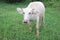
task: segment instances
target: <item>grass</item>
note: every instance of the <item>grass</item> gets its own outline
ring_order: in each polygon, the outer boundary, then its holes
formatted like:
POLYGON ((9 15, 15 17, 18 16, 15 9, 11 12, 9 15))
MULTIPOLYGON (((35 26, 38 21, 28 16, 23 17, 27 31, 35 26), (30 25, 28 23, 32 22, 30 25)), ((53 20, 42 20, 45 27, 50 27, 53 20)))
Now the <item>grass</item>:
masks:
MULTIPOLYGON (((26 25, 22 24, 23 16, 24 15, 19 14, 16 10, 17 7, 25 7, 28 5, 20 4, 9 4, 3 3, 1 4, 0 2, 0 40, 36 40, 36 31, 35 33, 36 30, 34 26, 36 25, 34 23, 33 26, 33 32, 30 32, 28 25, 26 25)), ((40 30, 40 34, 39 39, 42 40, 60 40, 60 9, 58 8, 54 8, 46 7, 46 12, 45 17, 46 27, 41 27, 40 30)))

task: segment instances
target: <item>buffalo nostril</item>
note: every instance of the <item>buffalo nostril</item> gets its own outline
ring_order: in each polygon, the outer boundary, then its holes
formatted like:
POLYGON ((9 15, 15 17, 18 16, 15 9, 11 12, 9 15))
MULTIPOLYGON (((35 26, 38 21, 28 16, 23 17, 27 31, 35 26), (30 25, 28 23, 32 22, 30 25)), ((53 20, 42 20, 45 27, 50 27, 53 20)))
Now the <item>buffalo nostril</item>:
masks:
POLYGON ((27 23, 25 20, 24 23, 27 23))

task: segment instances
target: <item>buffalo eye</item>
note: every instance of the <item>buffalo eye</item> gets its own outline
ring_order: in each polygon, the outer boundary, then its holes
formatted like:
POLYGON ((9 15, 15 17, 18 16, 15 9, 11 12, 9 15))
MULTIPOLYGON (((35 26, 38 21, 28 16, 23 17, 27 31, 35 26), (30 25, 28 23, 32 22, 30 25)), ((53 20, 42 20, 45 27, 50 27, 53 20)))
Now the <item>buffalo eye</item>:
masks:
POLYGON ((24 11, 23 14, 25 14, 24 11))
POLYGON ((30 11, 29 14, 31 14, 30 11))

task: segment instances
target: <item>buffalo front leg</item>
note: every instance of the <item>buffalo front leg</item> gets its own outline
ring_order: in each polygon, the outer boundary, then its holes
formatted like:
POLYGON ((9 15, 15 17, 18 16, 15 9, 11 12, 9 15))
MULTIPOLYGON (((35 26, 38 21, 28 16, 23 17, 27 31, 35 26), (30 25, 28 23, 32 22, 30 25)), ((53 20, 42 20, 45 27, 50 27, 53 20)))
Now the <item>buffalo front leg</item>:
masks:
POLYGON ((36 22, 36 37, 40 38, 39 37, 39 17, 38 15, 36 22))
POLYGON ((30 21, 29 26, 30 32, 32 32, 32 26, 30 21))

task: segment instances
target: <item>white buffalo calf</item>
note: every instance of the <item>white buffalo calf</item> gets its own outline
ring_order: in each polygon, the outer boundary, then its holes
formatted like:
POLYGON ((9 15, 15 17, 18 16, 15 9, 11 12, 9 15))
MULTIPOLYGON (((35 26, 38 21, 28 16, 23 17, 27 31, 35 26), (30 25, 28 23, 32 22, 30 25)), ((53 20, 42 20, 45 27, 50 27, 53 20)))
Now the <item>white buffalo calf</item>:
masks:
MULTIPOLYGON (((41 18, 44 25, 44 20, 45 8, 43 3, 41 2, 32 2, 25 8, 17 8, 17 11, 22 14, 24 15, 23 23, 24 22, 25 23, 32 24, 30 22, 32 21, 30 20, 35 20, 36 22, 36 32, 37 34, 35 35, 39 36, 39 23, 41 18)), ((32 27, 30 25, 30 30, 32 30, 32 27)))

